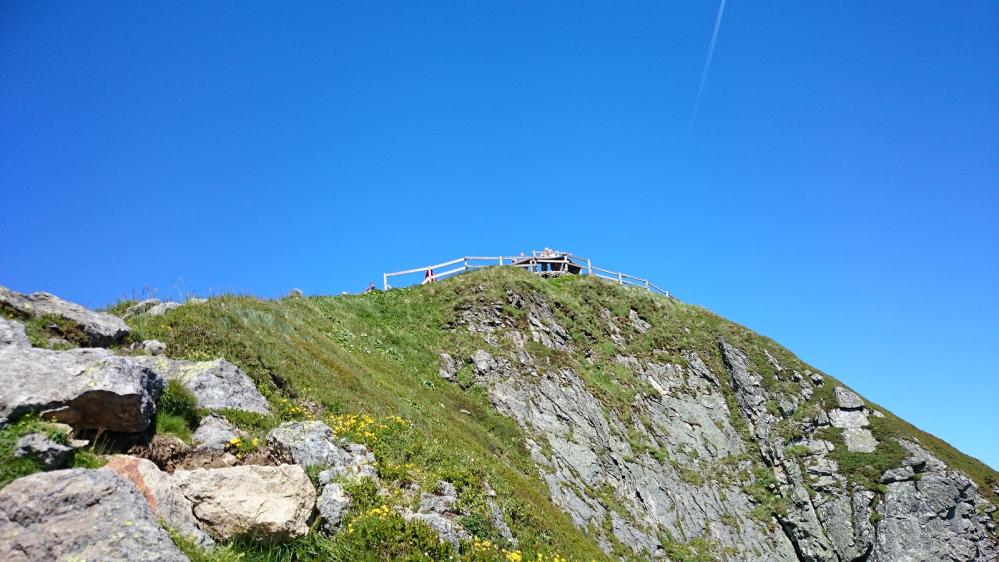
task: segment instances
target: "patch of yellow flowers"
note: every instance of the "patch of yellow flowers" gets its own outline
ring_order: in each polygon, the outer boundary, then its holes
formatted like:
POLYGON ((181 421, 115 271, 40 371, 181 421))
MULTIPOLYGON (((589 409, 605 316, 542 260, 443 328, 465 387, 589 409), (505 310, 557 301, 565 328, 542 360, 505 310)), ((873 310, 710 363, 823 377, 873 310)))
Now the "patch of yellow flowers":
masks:
POLYGON ((390 416, 377 420, 369 414, 352 414, 330 415, 326 417, 326 421, 336 435, 349 435, 368 442, 378 441, 380 434, 391 429, 395 429, 411 425, 410 421, 398 416, 390 416))
POLYGON ((482 539, 475 537, 472 542, 471 546, 474 553, 481 554, 496 554, 500 555, 501 559, 507 562, 569 562, 566 558, 558 554, 551 554, 537 553, 534 559, 525 558, 523 554, 520 550, 509 550, 498 546, 487 539, 482 539))

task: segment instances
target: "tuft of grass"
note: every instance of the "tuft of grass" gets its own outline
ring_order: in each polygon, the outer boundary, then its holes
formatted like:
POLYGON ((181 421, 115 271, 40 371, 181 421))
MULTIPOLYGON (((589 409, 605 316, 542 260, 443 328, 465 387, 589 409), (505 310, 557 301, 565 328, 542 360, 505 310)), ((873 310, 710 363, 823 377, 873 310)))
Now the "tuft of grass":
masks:
POLYGON ((201 415, 195 396, 177 380, 169 380, 165 386, 157 402, 155 418, 155 429, 157 434, 172 434, 186 442, 190 442, 192 431, 197 428, 201 415))

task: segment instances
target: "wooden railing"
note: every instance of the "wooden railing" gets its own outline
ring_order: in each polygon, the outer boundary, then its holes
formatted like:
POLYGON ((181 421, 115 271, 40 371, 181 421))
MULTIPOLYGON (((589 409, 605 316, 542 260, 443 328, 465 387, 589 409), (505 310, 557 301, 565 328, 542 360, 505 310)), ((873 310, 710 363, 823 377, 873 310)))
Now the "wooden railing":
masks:
POLYGON ((669 298, 677 300, 670 292, 655 285, 650 280, 593 266, 591 260, 570 254, 563 254, 556 257, 550 257, 534 251, 532 255, 510 256, 466 256, 445 262, 416 268, 383 274, 383 286, 385 290, 391 289, 389 278, 417 274, 424 274, 423 282, 438 280, 476 269, 491 267, 518 267, 540 274, 556 275, 569 273, 569 268, 578 269, 578 275, 590 275, 623 285, 642 287, 650 292, 662 294, 669 298), (432 275, 426 277, 428 270, 432 275))

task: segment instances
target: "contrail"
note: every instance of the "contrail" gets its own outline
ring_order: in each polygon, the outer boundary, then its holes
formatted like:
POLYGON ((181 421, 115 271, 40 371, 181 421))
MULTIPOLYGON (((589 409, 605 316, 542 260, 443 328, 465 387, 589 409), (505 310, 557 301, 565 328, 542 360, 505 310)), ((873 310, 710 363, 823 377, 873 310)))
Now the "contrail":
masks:
POLYGON ((715 47, 724 11, 726 0, 721 0, 714 27, 710 42, 706 60, 703 69, 699 87, 695 101, 695 103, 688 127, 687 137, 690 137, 699 108, 701 101, 707 77, 709 73, 715 47))

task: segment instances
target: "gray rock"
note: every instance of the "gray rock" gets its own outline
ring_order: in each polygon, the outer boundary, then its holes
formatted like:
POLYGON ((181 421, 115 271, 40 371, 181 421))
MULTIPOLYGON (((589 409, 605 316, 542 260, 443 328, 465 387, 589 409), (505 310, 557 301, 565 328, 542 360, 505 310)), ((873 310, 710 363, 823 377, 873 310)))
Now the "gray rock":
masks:
POLYGON ((31 343, 27 337, 24 326, 22 323, 0 317, 0 347, 9 346, 30 347, 31 343))
POLYGON ((515 546, 519 543, 514 536, 504 517, 502 510, 495 500, 491 499, 487 499, 486 503, 489 510, 490 521, 493 527, 506 542, 511 545, 515 546))
POLYGON ((29 412, 37 412, 44 417, 69 424, 78 429, 105 429, 113 431, 134 433, 143 431, 148 427, 155 409, 155 401, 163 387, 163 380, 156 372, 135 362, 133 358, 117 356, 104 349, 80 349, 64 351, 53 351, 44 349, 7 346, 0 348, 0 423, 17 418, 29 412))
POLYGON ((161 301, 157 298, 150 298, 138 302, 125 309, 124 316, 126 318, 130 318, 140 314, 144 313, 153 307, 161 303, 161 301))
POLYGON ((144 340, 141 344, 142 348, 148 355, 152 355, 156 356, 161 355, 165 352, 166 348, 165 344, 157 340, 144 340))
POLYGON ((421 513, 435 513, 444 514, 453 512, 458 501, 457 492, 454 486, 450 482, 440 481, 437 484, 433 494, 429 494, 425 493, 421 494, 418 511, 421 513))
POLYGON ((878 443, 871 431, 865 428, 848 428, 843 430, 843 438, 848 451, 853 452, 861 452, 870 453, 876 450, 878 443))
POLYGON ((208 451, 223 451, 227 443, 234 438, 241 436, 242 432, 234 425, 222 417, 214 415, 210 415, 205 417, 201 420, 197 429, 192 435, 192 439, 195 445, 195 450, 208 451))
POLYGON ((853 392, 841 386, 837 386, 834 390, 835 397, 837 401, 839 408, 844 409, 859 409, 865 406, 863 399, 853 392))
POLYGON ((629 319, 634 327, 638 332, 643 333, 647 332, 651 327, 651 325, 640 317, 636 311, 632 309, 629 309, 629 319))
POLYGON ((140 492, 129 482, 114 472, 106 470, 71 469, 34 474, 14 481, 0 491, 0 559, 11 562, 54 560, 114 560, 180 562, 187 560, 161 527, 140 492))
POLYGON ((851 410, 833 409, 828 412, 829 417, 833 427, 842 428, 861 428, 869 426, 869 421, 867 415, 863 411, 857 410, 851 410))
POLYGON ((328 466, 318 476, 321 484, 325 485, 338 477, 367 476, 377 476, 374 457, 364 445, 352 444, 335 437, 331 429, 322 421, 307 421, 303 422, 287 422, 272 430, 267 437, 268 444, 287 450, 296 463, 306 467, 315 466, 328 466))
POLYGON ((447 517, 437 513, 422 513, 402 512, 403 518, 409 521, 419 521, 424 523, 431 527, 438 535, 439 539, 443 542, 449 543, 457 549, 460 547, 460 542, 464 540, 470 540, 471 536, 459 525, 447 517))
POLYGON ((904 466, 902 467, 888 470, 884 472, 880 479, 881 483, 888 483, 905 481, 913 479, 914 472, 911 466, 904 466))
POLYGON ((16 292, 0 285, 0 307, 8 308, 22 315, 37 317, 45 315, 53 315, 73 321, 87 337, 91 346, 98 347, 109 346, 121 340, 130 330, 123 320, 111 314, 90 310, 80 305, 63 300, 49 293, 37 292, 29 295, 16 292))
POLYGON ((200 545, 209 546, 215 544, 210 536, 199 528, 197 520, 192 513, 193 503, 184 495, 168 473, 162 471, 150 460, 127 455, 113 455, 102 469, 114 472, 126 479, 142 494, 154 515, 165 522, 170 528, 200 545))
POLYGON ((218 359, 211 361, 192 361, 174 360, 156 356, 131 358, 136 362, 157 373, 166 381, 177 380, 195 396, 199 407, 209 409, 229 408, 265 414, 269 412, 267 401, 259 392, 251 379, 240 369, 224 359, 218 359))
POLYGON ((181 307, 181 303, 168 301, 166 302, 162 302, 151 307, 144 313, 151 316, 157 316, 162 315, 171 310, 181 307))
POLYGON ((462 366, 461 362, 455 359, 449 353, 440 353, 439 355, 440 361, 439 376, 443 379, 450 382, 454 381, 457 373, 462 366))
POLYGON ((17 441, 14 456, 18 458, 26 457, 36 461, 44 467, 49 469, 63 466, 69 458, 73 450, 71 446, 58 443, 42 433, 33 433, 23 436, 17 441))
POLYGON ((340 526, 344 515, 351 505, 351 500, 340 485, 335 483, 330 483, 324 487, 316 503, 316 507, 319 514, 323 521, 323 529, 329 533, 335 533, 340 526))
POLYGON ((265 466, 244 465, 233 467, 176 471, 172 477, 186 498, 192 502, 194 515, 202 528, 219 541, 239 536, 267 542, 289 540, 308 533, 308 521, 315 506, 316 492, 301 466, 295 465, 265 466))

